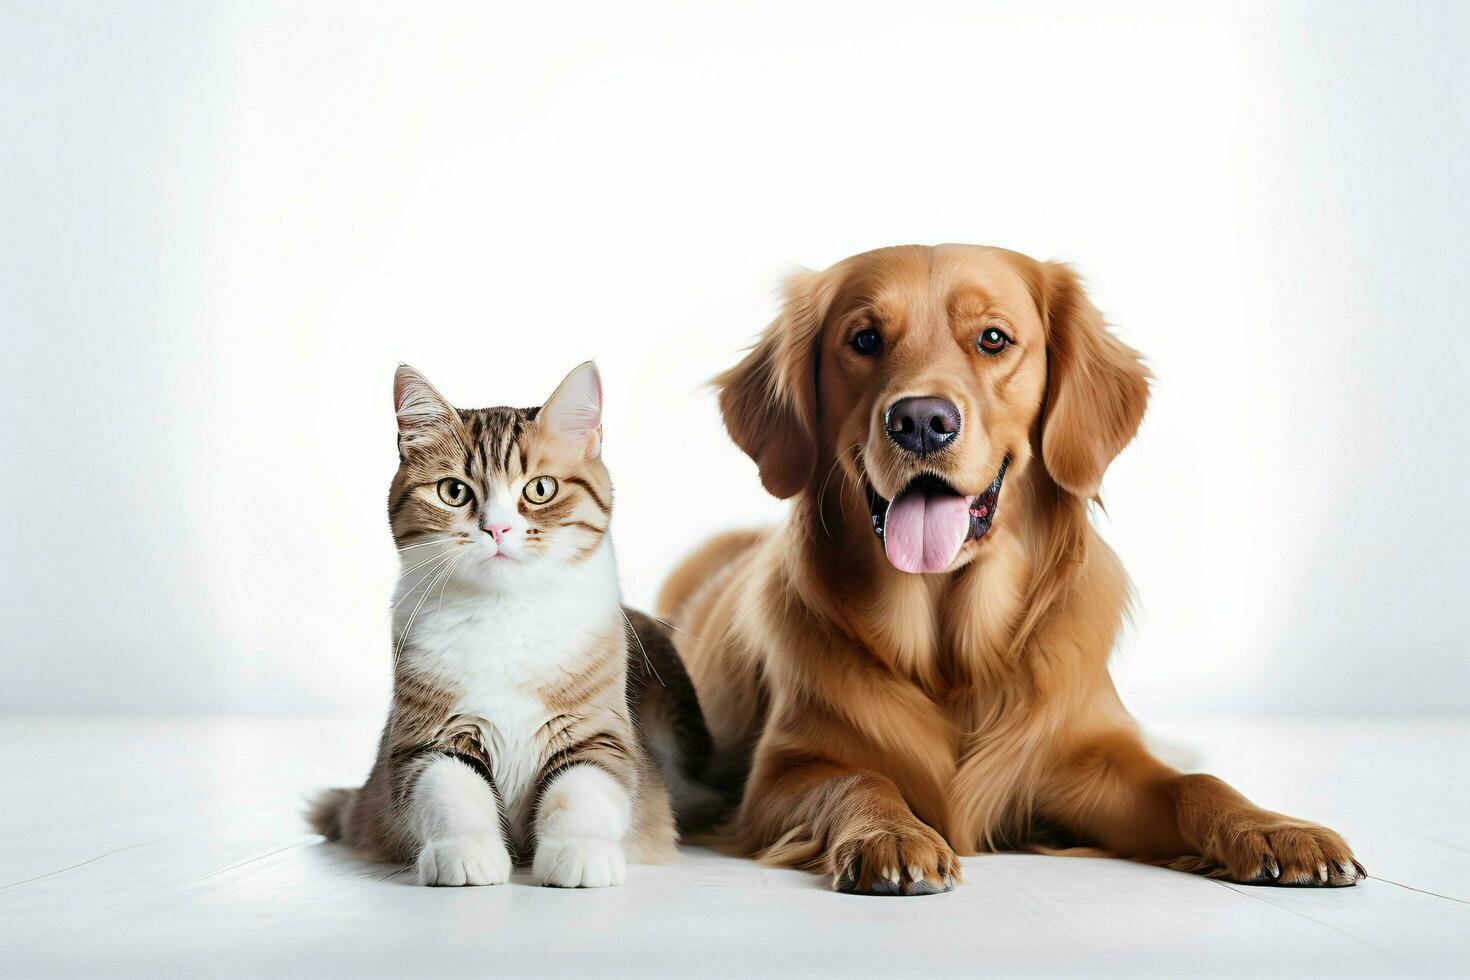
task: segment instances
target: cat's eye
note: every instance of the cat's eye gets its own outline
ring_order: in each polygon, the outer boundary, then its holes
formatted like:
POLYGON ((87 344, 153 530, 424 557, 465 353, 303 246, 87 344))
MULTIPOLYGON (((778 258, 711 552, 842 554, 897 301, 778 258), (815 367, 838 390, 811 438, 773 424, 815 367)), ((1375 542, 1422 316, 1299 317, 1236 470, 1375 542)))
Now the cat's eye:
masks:
POLYGON ((439 481, 437 488, 438 495, 443 502, 452 507, 461 507, 467 504, 471 499, 472 495, 468 485, 458 479, 446 478, 439 481))
POLYGON ((525 499, 532 504, 543 504, 548 502, 556 496, 558 489, 558 482, 554 477, 542 475, 532 478, 526 485, 523 492, 525 499))
POLYGON ((987 354, 997 354, 1001 352, 1012 343, 1011 338, 998 328, 992 326, 983 330, 978 339, 977 344, 980 351, 987 354))

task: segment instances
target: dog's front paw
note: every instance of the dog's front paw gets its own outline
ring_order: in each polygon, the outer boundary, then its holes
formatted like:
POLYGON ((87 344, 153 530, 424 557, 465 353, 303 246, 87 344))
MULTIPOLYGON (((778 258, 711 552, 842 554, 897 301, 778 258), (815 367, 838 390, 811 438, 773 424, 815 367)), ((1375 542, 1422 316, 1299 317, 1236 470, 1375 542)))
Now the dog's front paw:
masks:
POLYGON ((1313 887, 1339 887, 1353 885, 1367 874, 1344 840, 1336 833, 1323 827, 1260 810, 1236 819, 1212 858, 1218 862, 1226 877, 1242 883, 1313 887))
POLYGON ((592 837, 561 837, 540 839, 533 860, 532 874, 536 881, 545 886, 569 888, 621 885, 625 878, 625 857, 618 842, 592 837))
POLYGON ((841 892, 874 895, 927 895, 950 891, 960 876, 959 861, 953 850, 939 834, 922 822, 914 821, 876 829, 840 842, 831 851, 832 888, 841 892))
POLYGON ((510 877, 512 862, 504 843, 497 834, 449 838, 428 842, 420 852, 416 865, 417 880, 421 885, 438 886, 490 885, 506 883, 510 877))

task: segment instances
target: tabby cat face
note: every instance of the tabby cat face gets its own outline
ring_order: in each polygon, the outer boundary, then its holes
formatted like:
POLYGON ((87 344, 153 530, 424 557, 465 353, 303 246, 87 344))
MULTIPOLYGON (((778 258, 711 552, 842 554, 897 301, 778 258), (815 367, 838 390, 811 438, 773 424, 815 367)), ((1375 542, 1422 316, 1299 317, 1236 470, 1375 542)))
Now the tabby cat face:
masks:
POLYGON ((595 366, 590 361, 573 370, 541 408, 498 408, 467 410, 453 408, 415 369, 401 365, 394 380, 400 464, 389 493, 390 526, 401 555, 403 574, 411 581, 429 574, 451 581, 509 587, 537 576, 546 569, 587 561, 603 543, 610 521, 611 483, 601 458, 601 381, 595 366))

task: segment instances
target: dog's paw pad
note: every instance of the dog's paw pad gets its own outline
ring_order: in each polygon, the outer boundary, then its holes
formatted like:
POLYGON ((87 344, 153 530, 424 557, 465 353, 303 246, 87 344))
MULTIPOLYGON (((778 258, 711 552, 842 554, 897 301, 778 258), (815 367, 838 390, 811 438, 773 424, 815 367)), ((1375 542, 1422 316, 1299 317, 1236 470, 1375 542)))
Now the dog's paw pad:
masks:
POLYGON ((912 896, 936 894, 953 890, 958 862, 953 852, 938 834, 923 825, 912 827, 900 827, 891 832, 881 832, 850 842, 834 855, 839 868, 832 880, 833 889, 843 893, 882 896, 912 896))
POLYGON ((1342 887, 1354 884, 1366 874, 1340 836, 1325 828, 1268 814, 1252 814, 1234 829, 1228 845, 1215 857, 1225 876, 1243 883, 1276 885, 1290 887, 1342 887))

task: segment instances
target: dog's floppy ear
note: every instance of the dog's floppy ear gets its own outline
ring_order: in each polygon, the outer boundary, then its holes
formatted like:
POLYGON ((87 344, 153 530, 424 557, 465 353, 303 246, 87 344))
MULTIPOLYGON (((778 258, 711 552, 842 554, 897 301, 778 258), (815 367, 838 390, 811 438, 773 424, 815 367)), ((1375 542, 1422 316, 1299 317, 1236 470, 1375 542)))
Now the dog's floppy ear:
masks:
POLYGON ((784 309, 739 364, 714 379, 725 425, 735 443, 756 462, 763 487, 782 500, 796 495, 808 484, 815 467, 817 342, 835 291, 835 275, 828 273, 801 272, 786 282, 784 309))
POLYGON ((1055 482, 1063 489, 1085 499, 1096 495, 1106 468, 1137 432, 1147 404, 1150 374, 1142 363, 1140 354, 1117 339, 1107 328, 1102 317, 1084 291, 1078 277, 1067 265, 1043 262, 1040 300, 1047 329, 1048 379, 1041 442, 1043 464, 1055 482))

